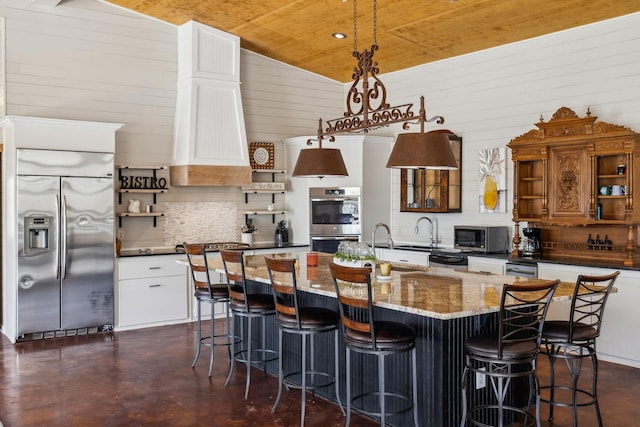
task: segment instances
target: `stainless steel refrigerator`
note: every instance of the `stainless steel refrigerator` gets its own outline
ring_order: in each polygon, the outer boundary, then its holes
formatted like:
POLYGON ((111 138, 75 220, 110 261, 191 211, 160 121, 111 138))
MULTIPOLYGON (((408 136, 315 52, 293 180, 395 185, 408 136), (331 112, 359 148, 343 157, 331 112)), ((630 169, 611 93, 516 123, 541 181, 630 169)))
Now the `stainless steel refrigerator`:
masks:
POLYGON ((57 335, 57 331, 64 331, 98 327, 102 330, 112 328, 113 322, 114 262, 113 153, 101 153, 19 149, 17 153, 18 260, 17 327, 19 338, 28 339, 30 334, 42 332, 57 335))

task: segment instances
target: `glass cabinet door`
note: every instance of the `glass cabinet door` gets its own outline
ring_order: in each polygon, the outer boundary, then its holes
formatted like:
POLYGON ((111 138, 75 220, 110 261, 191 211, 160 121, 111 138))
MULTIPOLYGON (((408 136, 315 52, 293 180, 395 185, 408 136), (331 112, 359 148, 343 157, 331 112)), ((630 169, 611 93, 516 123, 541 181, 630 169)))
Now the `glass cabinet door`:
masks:
POLYGON ((450 134, 449 139, 459 169, 452 170, 401 169, 400 192, 401 205, 400 212, 461 212, 461 202, 462 138, 456 135, 450 134))

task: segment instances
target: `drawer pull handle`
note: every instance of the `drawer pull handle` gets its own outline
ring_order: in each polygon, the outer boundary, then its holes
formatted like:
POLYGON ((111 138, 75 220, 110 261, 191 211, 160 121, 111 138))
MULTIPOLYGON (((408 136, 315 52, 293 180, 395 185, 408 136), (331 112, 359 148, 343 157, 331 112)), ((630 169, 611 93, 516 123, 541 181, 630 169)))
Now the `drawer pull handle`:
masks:
POLYGON ((155 284, 153 285, 149 285, 150 288, 159 287, 163 286, 160 284, 155 284))
POLYGON ((162 268, 163 267, 157 266, 155 267, 149 267, 149 270, 158 270, 162 268))
POLYGON ((400 259, 397 261, 402 262, 408 263, 408 260, 404 259, 400 259))

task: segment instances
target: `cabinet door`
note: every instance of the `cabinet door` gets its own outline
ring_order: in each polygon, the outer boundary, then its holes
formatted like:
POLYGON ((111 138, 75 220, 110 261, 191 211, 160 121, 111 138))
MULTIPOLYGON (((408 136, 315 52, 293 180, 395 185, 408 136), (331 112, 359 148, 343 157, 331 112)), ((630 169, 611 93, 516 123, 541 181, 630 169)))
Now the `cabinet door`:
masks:
POLYGON ((585 145, 580 145, 579 147, 569 146, 555 147, 550 150, 550 157, 549 174, 550 180, 549 187, 549 218, 571 221, 582 220, 586 222, 589 218, 590 174, 589 159, 585 145))
POLYGON ((172 323, 182 320, 187 320, 189 316, 186 277, 186 276, 155 277, 144 279, 123 280, 119 282, 118 305, 119 303, 118 327, 124 327, 138 325, 148 325, 158 323, 172 323))

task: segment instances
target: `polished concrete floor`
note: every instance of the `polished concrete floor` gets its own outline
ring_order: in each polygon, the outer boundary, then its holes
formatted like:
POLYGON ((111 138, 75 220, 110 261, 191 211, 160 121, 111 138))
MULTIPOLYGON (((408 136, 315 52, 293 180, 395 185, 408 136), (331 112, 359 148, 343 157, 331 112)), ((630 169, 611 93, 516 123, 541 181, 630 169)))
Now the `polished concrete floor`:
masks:
MULTIPOLYGON (((254 369, 249 399, 243 400, 245 373, 241 366, 227 388, 223 386, 229 364, 225 348, 217 348, 213 379, 208 378, 206 352, 195 369, 191 368, 195 332, 192 324, 187 324, 130 331, 29 342, 12 345, 3 335, 0 347, 0 419, 6 427, 55 426, 290 426, 299 424, 300 391, 287 392, 275 414, 270 411, 277 391, 277 380, 254 369)), ((640 370, 601 361, 599 389, 604 423, 607 427, 640 426, 640 370)), ((343 426, 345 420, 336 404, 319 399, 313 403, 308 399, 306 426, 343 426)), ((554 424, 546 422, 548 406, 542 405, 543 426, 571 426, 569 409, 557 409, 554 424)), ((582 408, 580 412, 580 427, 597 426, 593 408, 582 408)), ((375 426, 376 422, 354 415, 351 426, 375 426)), ((540 358, 541 383, 546 381, 546 358, 540 358)))

